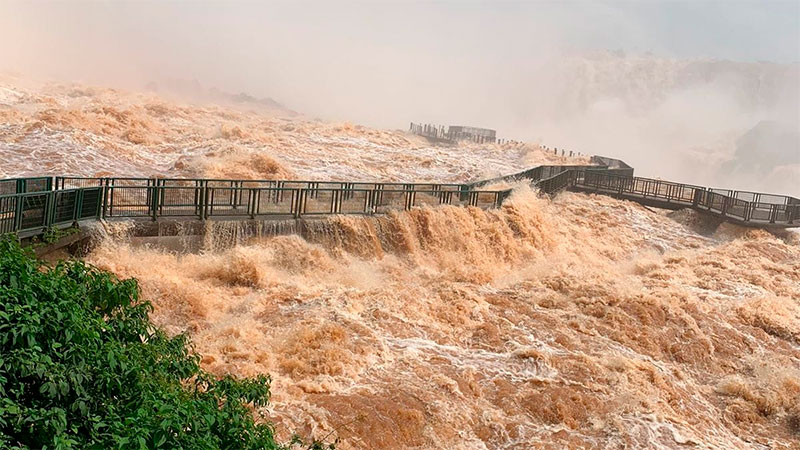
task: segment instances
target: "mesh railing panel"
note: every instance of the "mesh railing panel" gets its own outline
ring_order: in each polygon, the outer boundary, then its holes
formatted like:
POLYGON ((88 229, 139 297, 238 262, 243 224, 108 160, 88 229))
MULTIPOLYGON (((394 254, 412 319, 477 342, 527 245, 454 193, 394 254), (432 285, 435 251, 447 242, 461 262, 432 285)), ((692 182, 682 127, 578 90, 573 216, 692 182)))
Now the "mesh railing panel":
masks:
POLYGON ((0 234, 11 233, 17 231, 16 216, 17 204, 20 200, 20 196, 7 196, 5 197, 0 197, 0 234))
POLYGON ((303 205, 302 214, 314 215, 317 214, 330 214, 335 212, 334 205, 338 191, 332 190, 325 190, 317 189, 304 191, 305 195, 303 199, 303 205))
POLYGON ((257 189, 255 208, 253 212, 256 215, 290 215, 294 213, 294 209, 297 202, 297 198, 299 191, 295 190, 291 190, 274 188, 257 189))
POLYGON ((387 190, 383 190, 375 191, 375 201, 373 208, 376 213, 384 213, 391 210, 404 209, 410 200, 410 192, 403 190, 387 190))
POLYGON ((202 198, 203 189, 199 187, 168 187, 159 190, 159 196, 158 215, 165 216, 200 216, 201 212, 202 198))
POLYGON ((208 215, 243 216, 250 215, 248 208, 251 200, 251 196, 254 191, 250 189, 246 189, 223 187, 208 188, 206 202, 208 215))
POLYGON ((80 212, 78 218, 82 219, 101 216, 102 210, 101 212, 102 197, 103 193, 101 188, 89 188, 82 190, 83 195, 80 212))
POLYGON ((152 215, 152 209, 154 188, 141 186, 116 186, 107 188, 107 202, 105 214, 110 217, 144 217, 152 215))
POLYGON ((48 193, 39 193, 35 194, 27 194, 21 197, 22 205, 22 215, 20 223, 20 230, 26 230, 36 228, 45 227, 47 218, 47 204, 50 194, 48 193))
POLYGON ((0 195, 6 195, 22 193, 27 193, 42 192, 51 190, 52 177, 30 177, 28 178, 22 178, 6 179, 0 180, 0 195))
POLYGON ((29 178, 23 179, 24 188, 24 192, 28 193, 35 192, 50 191, 52 179, 48 177, 39 177, 37 178, 29 178))
POLYGON ((106 181, 102 178, 92 178, 70 177, 56 177, 56 189, 72 189, 90 187, 96 187, 103 186, 106 181))
POLYGON ((8 195, 17 193, 17 186, 18 184, 16 179, 11 179, 7 180, 0 180, 0 195, 8 195))
POLYGON ((75 190, 69 190, 67 191, 56 191, 54 195, 55 199, 53 218, 53 223, 57 224, 69 222, 74 220, 76 204, 78 199, 79 191, 75 190))
POLYGON ((370 212, 370 203, 373 191, 369 190, 349 190, 342 192, 342 197, 340 201, 340 208, 339 212, 342 214, 361 214, 370 212))

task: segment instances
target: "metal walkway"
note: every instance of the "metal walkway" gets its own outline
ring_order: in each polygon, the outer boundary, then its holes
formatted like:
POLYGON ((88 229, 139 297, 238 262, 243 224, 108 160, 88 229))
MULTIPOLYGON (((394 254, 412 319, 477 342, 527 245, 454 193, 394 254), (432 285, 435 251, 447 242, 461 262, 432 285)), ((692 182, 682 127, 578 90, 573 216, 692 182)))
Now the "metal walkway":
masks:
POLYGON ((569 169, 549 178, 533 182, 541 191, 550 194, 563 190, 602 194, 631 201, 648 206, 673 210, 689 208, 718 217, 726 221, 750 227, 771 228, 781 228, 800 227, 800 200, 794 197, 746 191, 721 190, 654 179, 619 175, 593 170, 569 169))
POLYGON ((318 181, 121 178, 43 177, 0 180, 0 234, 15 233, 22 237, 38 236, 50 228, 70 226, 83 220, 118 219, 158 220, 162 218, 212 220, 281 219, 343 214, 369 215, 386 213, 392 210, 407 210, 418 206, 442 204, 491 208, 499 207, 510 193, 510 189, 483 189, 492 184, 527 181, 549 196, 563 190, 603 194, 654 207, 672 209, 690 208, 717 216, 724 220, 747 226, 785 228, 800 226, 800 200, 793 197, 752 192, 721 190, 633 176, 633 168, 616 159, 594 156, 590 165, 578 166, 545 165, 507 176, 465 184, 347 182, 318 181))
POLYGON ((795 197, 747 191, 726 190, 633 176, 633 168, 618 159, 593 156, 591 162, 595 165, 579 166, 541 166, 514 174, 474 183, 470 187, 485 186, 502 182, 528 181, 542 192, 551 196, 563 190, 601 194, 631 201, 647 206, 673 210, 689 208, 718 217, 726 221, 750 227, 769 228, 783 228, 800 227, 800 200, 795 197))

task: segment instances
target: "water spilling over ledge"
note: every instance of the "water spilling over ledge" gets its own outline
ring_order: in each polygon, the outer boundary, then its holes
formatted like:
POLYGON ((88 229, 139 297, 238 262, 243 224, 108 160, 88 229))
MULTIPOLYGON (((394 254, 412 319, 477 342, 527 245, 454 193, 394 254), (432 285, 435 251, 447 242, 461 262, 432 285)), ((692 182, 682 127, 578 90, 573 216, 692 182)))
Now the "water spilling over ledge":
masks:
POLYGON ((257 228, 241 229, 242 223, 209 222, 203 251, 191 255, 129 245, 126 239, 108 239, 88 257, 90 261, 123 276, 136 276, 155 305, 154 319, 172 332, 191 332, 209 371, 247 375, 269 372, 274 378, 274 405, 269 414, 283 434, 295 429, 322 435, 337 428, 346 448, 560 448, 610 445, 677 449, 693 442, 711 448, 749 448, 753 440, 788 446, 796 442, 797 401, 800 394, 800 304, 800 248, 795 234, 777 235, 724 224, 707 237, 663 215, 607 197, 566 193, 551 201, 521 190, 497 211, 451 207, 422 208, 375 217, 338 217, 306 223, 302 236, 259 237, 257 228))
MULTIPOLYGON (((273 375, 275 405, 265 412, 278 422, 278 433, 323 436, 336 429, 344 448, 528 449, 533 448, 797 448, 800 398, 800 252, 796 233, 745 229, 687 209, 666 213, 599 195, 564 192, 547 201, 524 186, 495 210, 430 205, 381 215, 278 220, 207 220, 100 223, 103 238, 86 259, 123 277, 137 277, 155 308, 153 318, 172 333, 190 332, 206 368, 219 375, 273 375)), ((434 181, 460 184, 540 166, 587 165, 590 158, 562 158, 536 144, 468 144, 443 149, 404 132, 273 116, 217 106, 182 105, 149 95, 74 86, 27 89, 3 83, 0 134, 3 177, 68 174, 100 179, 117 174, 145 178, 196 178, 313 180, 434 181)), ((662 194, 676 200, 695 200, 690 187, 647 181, 595 183, 607 193, 629 188, 643 195, 662 194)), ((729 201, 733 214, 747 214, 743 204, 729 201)), ((491 189, 509 189, 517 184, 502 180, 491 189)), ((606 70, 600 76, 626 81, 606 70)), ((149 221, 149 207, 137 207, 149 221)), ((725 200, 710 203, 721 211, 725 200)))

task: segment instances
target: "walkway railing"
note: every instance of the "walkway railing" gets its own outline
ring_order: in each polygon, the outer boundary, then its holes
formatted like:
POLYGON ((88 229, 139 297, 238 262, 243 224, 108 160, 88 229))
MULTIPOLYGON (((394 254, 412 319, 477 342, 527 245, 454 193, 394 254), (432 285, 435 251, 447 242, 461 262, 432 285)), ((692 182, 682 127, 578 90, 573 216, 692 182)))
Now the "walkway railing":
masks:
POLYGON ((339 214, 379 214, 394 210, 406 210, 423 205, 454 205, 487 208, 499 207, 510 193, 510 189, 481 190, 482 186, 506 182, 526 181, 536 186, 541 192, 551 195, 565 189, 604 194, 662 208, 694 208, 743 225, 762 227, 800 227, 800 200, 793 197, 745 191, 730 191, 633 176, 633 168, 618 160, 596 156, 590 161, 597 165, 575 166, 545 165, 510 175, 468 184, 345 182, 324 181, 192 179, 43 177, 0 180, 0 233, 16 232, 22 235, 37 234, 52 226, 60 226, 88 219, 138 218, 156 220, 163 217, 208 219, 215 218, 287 218, 339 214))
POLYGON ((596 170, 569 169, 549 178, 533 182, 544 193, 553 194, 561 190, 567 189, 605 194, 667 209, 690 208, 711 213, 727 220, 749 226, 770 226, 785 227, 800 226, 800 200, 794 197, 743 191, 724 191, 692 185, 647 178, 623 176, 596 170))
POLYGON ((485 180, 481 180, 467 185, 471 188, 486 186, 501 183, 512 183, 522 181, 530 181, 535 182, 553 177, 566 171, 575 170, 595 171, 627 177, 633 177, 634 169, 622 161, 617 159, 599 156, 591 156, 589 165, 545 165, 539 166, 516 173, 485 180))
MULTIPOLYGON (((156 220, 160 218, 195 218, 203 220, 214 218, 261 218, 278 217, 287 218, 339 214, 380 214, 395 210, 405 210, 424 205, 452 205, 491 208, 498 207, 509 194, 511 190, 473 190, 462 184, 335 182, 300 181, 292 180, 237 180, 57 177, 41 185, 39 192, 26 192, 0 195, 0 233, 16 232, 22 235, 39 234, 49 227, 69 224, 86 219, 140 218, 156 220), (56 190, 45 190, 52 185, 56 190)), ((32 187, 43 178, 13 180, 16 192, 18 185, 32 187)))
POLYGON ((22 178, 4 179, 0 180, 0 195, 16 194, 51 190, 53 178, 49 177, 35 177, 33 178, 22 178))
POLYGON ((72 189, 53 191, 45 191, 0 195, 0 234, 15 232, 22 234, 29 233, 38 234, 50 227, 70 224, 83 220, 101 218, 101 211, 102 189, 97 188, 72 189))

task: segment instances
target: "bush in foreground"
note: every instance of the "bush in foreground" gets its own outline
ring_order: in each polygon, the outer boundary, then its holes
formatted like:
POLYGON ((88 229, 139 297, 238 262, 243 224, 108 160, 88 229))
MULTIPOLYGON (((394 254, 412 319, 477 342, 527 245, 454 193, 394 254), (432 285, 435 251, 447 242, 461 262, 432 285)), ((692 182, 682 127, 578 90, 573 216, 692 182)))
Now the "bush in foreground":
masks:
POLYGON ((252 379, 215 378, 200 369, 198 356, 191 352, 187 336, 168 337, 151 323, 148 315, 152 305, 138 299, 139 290, 135 280, 118 280, 112 275, 79 262, 61 263, 51 269, 45 267, 16 243, 0 238, 0 448, 25 449, 112 449, 116 448, 223 449, 274 449, 283 447, 275 443, 271 425, 255 423, 250 405, 258 407, 268 403, 270 378, 262 376, 252 379))

